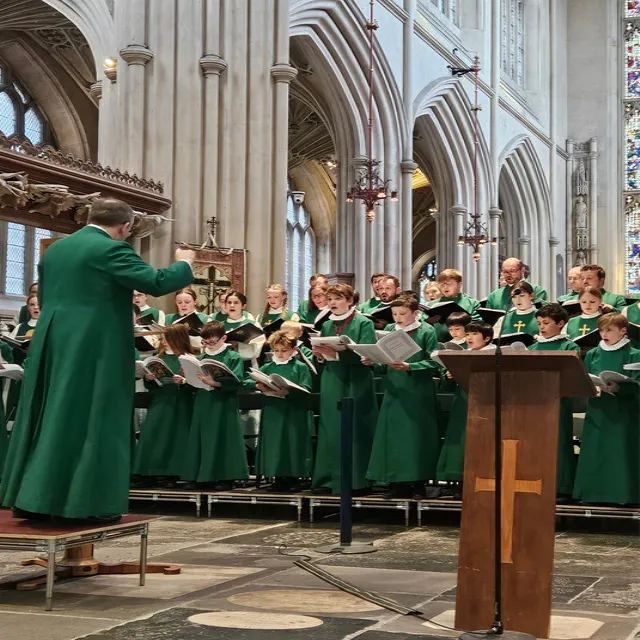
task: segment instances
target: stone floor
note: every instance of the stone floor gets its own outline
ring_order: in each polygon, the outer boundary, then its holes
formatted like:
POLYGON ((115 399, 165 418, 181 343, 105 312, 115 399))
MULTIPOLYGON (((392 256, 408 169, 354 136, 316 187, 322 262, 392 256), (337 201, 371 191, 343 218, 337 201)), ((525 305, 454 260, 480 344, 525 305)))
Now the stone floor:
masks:
MULTIPOLYGON (((68 640, 79 638, 106 640, 228 640, 308 639, 310 633, 318 640, 442 640, 459 637, 459 633, 445 629, 453 625, 458 537, 458 517, 451 514, 429 515, 422 528, 404 528, 400 514, 358 512, 353 536, 360 542, 372 542, 378 552, 365 555, 321 555, 313 549, 339 541, 337 514, 325 513, 322 521, 313 525, 289 521, 291 510, 226 506, 222 517, 195 519, 188 505, 162 505, 163 515, 151 525, 149 553, 152 560, 182 564, 180 576, 148 575, 146 587, 138 587, 136 575, 83 578, 56 584, 53 612, 44 612, 44 590, 26 591, 0 590, 0 637, 4 640, 68 640), (305 555, 337 576, 365 590, 374 591, 407 606, 419 609, 430 622, 397 614, 343 592, 293 565, 293 555, 305 555)), ((561 525, 557 533, 552 636, 555 640, 640 640, 640 561, 637 522, 601 523, 577 519, 561 525)), ((139 540, 127 537, 96 547, 96 558, 106 561, 136 560, 139 540)), ((0 588, 14 574, 30 575, 43 570, 20 567, 17 563, 29 553, 0 553, 0 588)))

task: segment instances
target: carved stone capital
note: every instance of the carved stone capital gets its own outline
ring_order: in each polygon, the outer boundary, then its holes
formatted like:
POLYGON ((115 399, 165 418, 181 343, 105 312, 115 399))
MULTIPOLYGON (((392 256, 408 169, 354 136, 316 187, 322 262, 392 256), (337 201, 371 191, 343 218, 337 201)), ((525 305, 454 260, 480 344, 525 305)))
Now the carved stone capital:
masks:
POLYGON ((559 241, 560 242, 558 238, 553 236, 549 238, 549 243, 550 247, 554 247, 559 245, 559 241))
POLYGON ((521 245, 528 245, 532 242, 530 236, 523 235, 518 238, 518 244, 521 245))
POLYGON ((413 174, 418 167, 417 163, 409 159, 401 161, 400 165, 401 173, 406 174, 404 173, 409 173, 413 174))
POLYGON ((153 52, 143 45, 131 44, 120 50, 120 56, 126 61, 128 65, 136 65, 145 66, 154 56, 153 52))
POLYGON ((272 66, 270 70, 271 75, 274 79, 276 83, 290 83, 297 76, 298 72, 294 67, 288 64, 283 63, 279 63, 272 66))
POLYGON ((464 215, 467 211, 467 207, 463 205, 455 205, 450 208, 450 212, 458 216, 464 216, 464 215))
POLYGON ((98 81, 90 85, 89 90, 91 95, 98 100, 100 100, 102 96, 102 81, 98 81))
POLYGON ((214 75, 219 75, 227 68, 228 64, 224 59, 217 55, 212 54, 208 54, 200 58, 199 62, 202 72, 205 76, 214 75))
POLYGON ((500 208, 496 207, 493 207, 489 209, 489 217, 492 219, 496 219, 494 218, 500 219, 500 216, 501 218, 503 212, 500 208))
POLYGON ((364 156, 356 156, 351 161, 351 165, 356 171, 358 170, 365 169, 368 165, 368 158, 364 156))

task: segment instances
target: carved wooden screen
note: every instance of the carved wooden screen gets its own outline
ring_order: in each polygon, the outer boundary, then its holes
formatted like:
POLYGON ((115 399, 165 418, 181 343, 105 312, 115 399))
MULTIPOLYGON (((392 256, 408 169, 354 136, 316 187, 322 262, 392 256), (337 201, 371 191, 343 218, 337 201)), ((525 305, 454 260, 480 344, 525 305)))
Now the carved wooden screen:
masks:
POLYGON ((218 301, 219 294, 227 290, 232 289, 244 292, 245 288, 245 250, 236 249, 206 248, 204 249, 196 249, 196 257, 194 265, 194 280, 193 287, 197 295, 199 309, 207 313, 212 313, 219 308, 218 301))

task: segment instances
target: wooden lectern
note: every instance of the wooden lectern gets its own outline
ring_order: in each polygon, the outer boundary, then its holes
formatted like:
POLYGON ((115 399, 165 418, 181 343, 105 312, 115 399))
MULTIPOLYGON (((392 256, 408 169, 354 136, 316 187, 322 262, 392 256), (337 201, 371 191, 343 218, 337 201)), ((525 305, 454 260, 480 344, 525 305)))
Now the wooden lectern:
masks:
MULTIPOLYGON (((587 397, 595 395, 595 390, 578 355, 570 351, 541 352, 515 352, 505 349, 500 358, 502 389, 502 500, 502 559, 502 610, 505 629, 529 634, 539 638, 548 638, 550 627, 555 525, 556 473, 560 403, 561 397, 587 397)), ((461 522, 455 627, 466 631, 488 629, 494 621, 495 449, 495 402, 496 356, 494 351, 440 351, 439 356, 469 397, 465 452, 463 509, 461 522)))

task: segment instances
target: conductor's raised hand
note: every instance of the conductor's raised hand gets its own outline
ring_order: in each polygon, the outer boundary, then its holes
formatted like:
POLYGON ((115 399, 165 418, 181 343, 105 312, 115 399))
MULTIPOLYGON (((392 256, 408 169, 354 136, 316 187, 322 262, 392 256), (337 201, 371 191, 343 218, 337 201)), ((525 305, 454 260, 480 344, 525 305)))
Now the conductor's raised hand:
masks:
POLYGON ((187 260, 192 265, 195 259, 195 251, 186 247, 180 247, 175 250, 175 261, 187 260))

